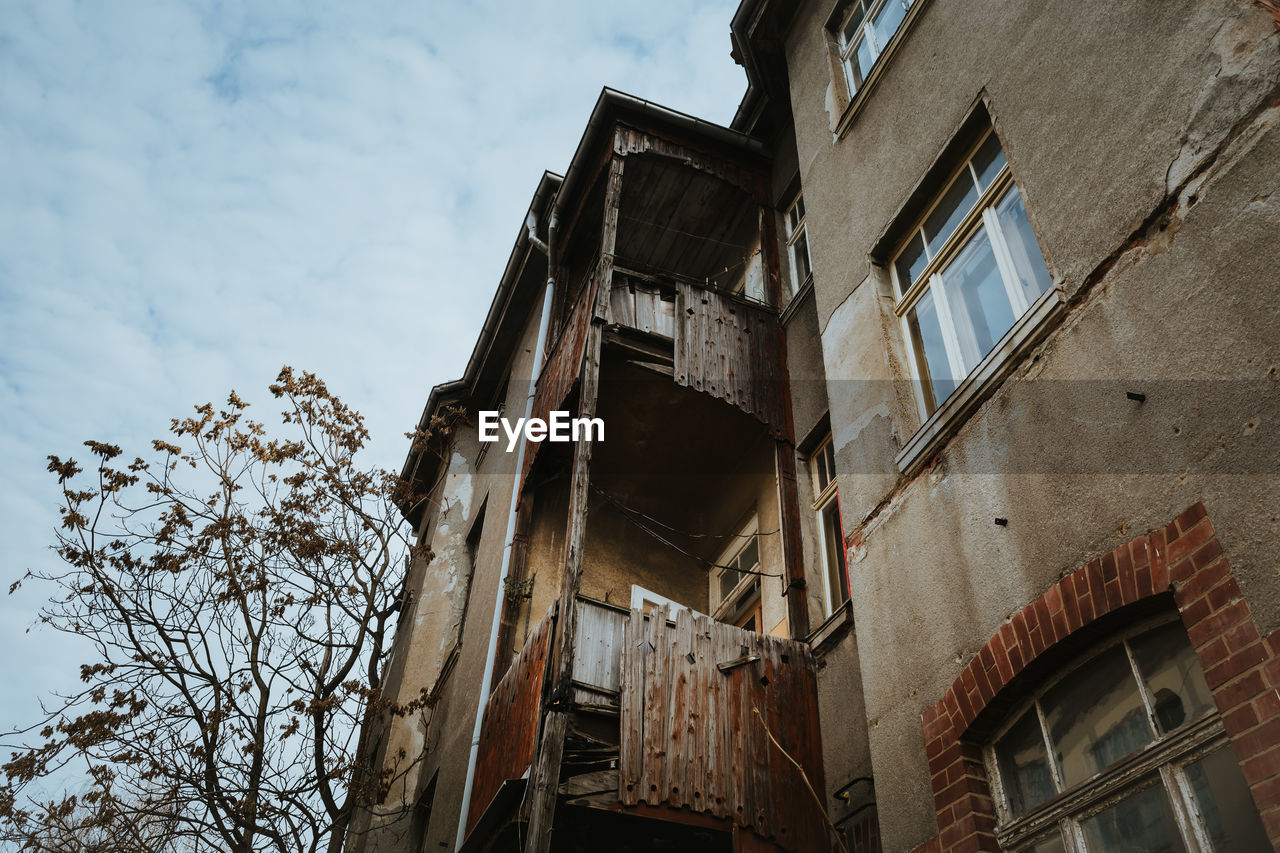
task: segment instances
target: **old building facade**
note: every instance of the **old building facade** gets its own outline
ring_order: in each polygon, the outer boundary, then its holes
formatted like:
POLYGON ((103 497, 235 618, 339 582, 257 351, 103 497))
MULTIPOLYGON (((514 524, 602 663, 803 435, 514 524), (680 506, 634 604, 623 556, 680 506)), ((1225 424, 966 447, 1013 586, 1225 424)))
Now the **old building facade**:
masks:
POLYGON ((1219 851, 1280 850, 1280 446, 1280 52, 1274 11, 1244 0, 1012 3, 995 0, 744 0, 732 22, 733 49, 750 82, 731 127, 721 127, 606 89, 563 177, 548 173, 537 188, 464 378, 433 390, 422 423, 456 408, 471 419, 448 440, 412 453, 404 468, 421 494, 402 508, 435 558, 414 568, 388 689, 402 700, 429 693, 426 712, 379 722, 369 741, 393 779, 384 804, 361 816, 347 843, 352 851, 559 849, 1219 851), (604 442, 481 444, 476 413, 542 417, 557 409, 604 420, 604 442))

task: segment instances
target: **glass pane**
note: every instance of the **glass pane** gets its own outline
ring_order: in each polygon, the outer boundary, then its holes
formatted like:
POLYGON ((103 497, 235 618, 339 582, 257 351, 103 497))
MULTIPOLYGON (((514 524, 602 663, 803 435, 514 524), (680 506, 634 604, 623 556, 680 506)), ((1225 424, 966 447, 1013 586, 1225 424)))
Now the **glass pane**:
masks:
POLYGON ((719 580, 719 590, 721 602, 727 598, 743 577, 739 572, 731 570, 726 570, 721 573, 719 580))
POLYGON ((1169 802, 1162 785, 1157 784, 1132 795, 1102 812, 1082 822, 1087 847, 1090 852, 1109 853, 1185 853, 1185 847, 1177 830, 1169 802))
POLYGON ((928 262, 924 247, 923 239, 918 230, 915 236, 907 245, 899 257, 896 263, 901 291, 905 293, 911 284, 916 281, 928 262))
POLYGON ((959 378, 952 376, 934 300, 934 294, 931 290, 925 293, 908 315, 908 321, 917 349, 917 360, 924 360, 936 408, 956 389, 959 378))
POLYGON ((842 37, 843 41, 846 45, 852 42, 858 35, 858 29, 864 20, 865 10, 864 4, 860 1, 854 5, 849 18, 842 30, 842 37))
POLYGON ((926 220, 923 227, 931 253, 936 254, 976 202, 979 194, 967 167, 956 179, 943 195, 935 208, 926 220))
POLYGON ((815 455, 813 461, 816 480, 816 487, 818 492, 822 491, 829 481, 829 467, 827 461, 827 457, 825 448, 815 455))
POLYGON ((1049 765, 1039 718, 1033 707, 996 744, 997 762, 1013 816, 1019 816, 1055 795, 1057 790, 1049 765))
POLYGON ((738 567, 743 570, 753 570, 757 568, 759 561, 759 556, 757 540, 753 537, 737 560, 738 567))
POLYGON ((1050 287, 1051 279, 1030 224, 1016 184, 1006 194, 997 205, 996 211, 1005 241, 1013 258, 1019 285, 1029 305, 1050 287))
POLYGON ((1135 660, 1153 698, 1157 721, 1161 730, 1166 733, 1214 708, 1214 701, 1205 681, 1200 665, 1181 623, 1175 622, 1156 629, 1130 641, 1135 660))
POLYGON ((905 15, 906 11, 902 0, 885 0, 884 4, 877 14, 873 23, 877 45, 883 50, 898 29, 905 15))
POLYGON ((1206 831, 1212 842, 1214 853, 1246 853, 1270 849, 1266 833, 1242 773, 1230 748, 1226 745, 1186 768, 1206 831))
POLYGON ((997 137, 993 131, 982 144, 972 158, 972 163, 982 190, 987 190, 1007 161, 997 137))
POLYGON ((833 500, 821 510, 821 517, 828 575, 828 590, 833 609, 849 598, 847 573, 839 513, 838 501, 833 500))
POLYGON ((1021 848, 1019 853, 1066 853, 1066 851, 1060 830, 1056 830, 1050 835, 1041 839, 1026 847, 1021 848))
POLYGON ((943 288, 951 314, 966 369, 970 370, 986 355, 1011 327, 1015 319, 986 230, 981 228, 971 239, 956 259, 942 272, 943 288))
POLYGON ((793 245, 793 258, 796 268, 798 284, 803 284, 807 279, 810 273, 810 265, 806 233, 802 230, 793 245))
POLYGON ((858 45, 856 49, 856 64, 857 62, 859 80, 865 80, 867 74, 870 70, 874 63, 876 54, 875 54, 869 41, 864 38, 858 45))
POLYGON ((825 459, 825 466, 828 473, 828 479, 823 482, 824 488, 830 481, 830 479, 835 477, 836 470, 835 463, 834 442, 829 442, 824 446, 823 455, 825 459))
POLYGON ((1088 778, 1152 741, 1154 737, 1129 662, 1122 646, 1115 646, 1070 674, 1043 697, 1042 706, 1065 784, 1069 787, 1088 778))

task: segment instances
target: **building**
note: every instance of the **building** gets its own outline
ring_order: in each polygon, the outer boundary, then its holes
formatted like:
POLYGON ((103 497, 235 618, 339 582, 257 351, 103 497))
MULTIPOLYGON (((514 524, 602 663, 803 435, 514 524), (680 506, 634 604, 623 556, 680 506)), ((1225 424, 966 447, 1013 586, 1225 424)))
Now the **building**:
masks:
POLYGON ((414 570, 388 688, 403 700, 428 690, 433 706, 422 715, 383 721, 369 740, 395 780, 384 804, 359 818, 348 842, 353 851, 612 849, 831 850, 938 851, 1280 850, 1280 447, 1280 52, 1275 8, 1242 0, 1014 3, 991 0, 744 0, 732 22, 733 49, 750 86, 729 129, 606 89, 564 176, 544 175, 463 379, 434 389, 423 422, 450 408, 542 416, 557 409, 605 421, 604 442, 481 444, 473 427, 405 462, 423 498, 403 508, 436 558, 414 570))

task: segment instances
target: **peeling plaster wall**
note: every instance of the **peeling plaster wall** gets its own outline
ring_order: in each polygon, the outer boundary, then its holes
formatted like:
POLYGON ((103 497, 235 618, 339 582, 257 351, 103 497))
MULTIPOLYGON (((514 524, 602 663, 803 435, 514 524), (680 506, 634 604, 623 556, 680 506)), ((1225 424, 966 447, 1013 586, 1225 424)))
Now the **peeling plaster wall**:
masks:
POLYGON ((835 440, 858 635, 829 654, 822 685, 826 776, 835 786, 860 759, 854 746, 831 737, 831 708, 864 704, 885 851, 907 851, 938 833, 920 719, 1007 616, 1083 563, 1204 500, 1263 633, 1280 624, 1280 571, 1274 549, 1280 526, 1280 329, 1275 286, 1280 256, 1280 106, 1280 52, 1272 16, 1237 0, 1167 3, 1133 0, 1079 4, 1011 4, 986 0, 917 0, 927 3, 843 139, 834 139, 829 52, 822 27, 830 5, 804 3, 787 40, 788 69, 835 440), (1069 312, 957 432, 933 465, 909 481, 899 475, 892 459, 921 421, 904 372, 903 339, 881 269, 868 264, 868 253, 978 101, 986 101, 1052 275, 1068 296, 1069 312), (860 658, 860 686, 833 670, 837 654, 860 658), (1149 396, 1140 406, 1123 397, 1128 386, 1149 396))
MULTIPOLYGON (((421 754, 421 759, 394 788, 372 822, 375 828, 355 842, 366 853, 415 853, 419 850, 452 849, 458 821, 473 724, 495 604, 499 601, 499 576, 510 504, 515 453, 504 453, 505 443, 481 445, 473 419, 455 433, 444 474, 422 529, 422 537, 436 554, 429 564, 414 566, 411 584, 416 593, 412 606, 403 616, 395 642, 392 687, 402 703, 417 697, 423 688, 438 691, 439 703, 428 713, 393 719, 384 734, 388 757, 402 747, 410 758, 421 754), (410 811, 429 779, 439 772, 427 838, 413 838, 410 811), (466 543, 483 509, 483 519, 473 571, 466 543), (456 644, 458 659, 441 681, 442 669, 456 644)), ((511 365, 505 411, 523 413, 539 320, 536 311, 527 319, 511 365)))

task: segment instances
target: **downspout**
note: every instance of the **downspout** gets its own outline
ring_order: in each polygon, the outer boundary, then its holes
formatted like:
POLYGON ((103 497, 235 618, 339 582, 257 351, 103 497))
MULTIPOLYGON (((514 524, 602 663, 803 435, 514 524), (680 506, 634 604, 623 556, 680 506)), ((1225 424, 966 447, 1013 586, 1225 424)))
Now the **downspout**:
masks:
MULTIPOLYGON (((460 850, 465 840, 467 822, 473 791, 484 712, 494 676, 496 648, 503 611, 505 583, 509 576, 526 448, 526 440, 522 431, 516 454, 511 497, 496 597, 472 735, 454 852, 460 850)), ((537 235, 537 212, 531 210, 526 222, 529 243, 547 255, 547 277, 524 414, 526 422, 531 416, 538 379, 543 366, 555 285, 554 259, 555 238, 558 222, 556 207, 558 199, 554 199, 548 226, 548 238, 545 243, 537 235)))

